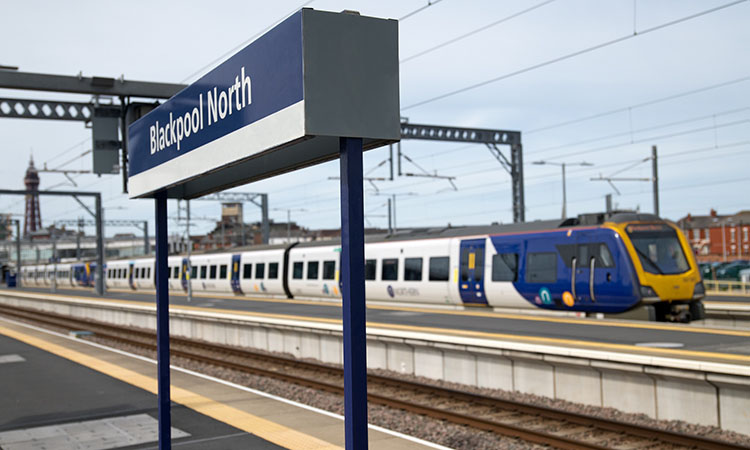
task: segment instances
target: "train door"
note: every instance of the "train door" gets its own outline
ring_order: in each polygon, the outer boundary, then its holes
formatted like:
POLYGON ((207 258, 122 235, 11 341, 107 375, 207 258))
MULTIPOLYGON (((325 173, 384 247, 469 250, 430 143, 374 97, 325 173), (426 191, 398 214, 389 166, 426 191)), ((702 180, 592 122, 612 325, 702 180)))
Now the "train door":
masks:
POLYGON ((129 262, 128 267, 128 283, 130 287, 132 290, 136 290, 136 288, 134 278, 134 264, 133 262, 129 262))
POLYGON ((487 304, 484 288, 484 272, 485 248, 486 238, 476 239, 462 240, 460 244, 459 263, 459 293, 464 304, 487 304))
POLYGON ((239 254, 232 255, 231 274, 231 285, 232 291, 236 294, 243 294, 240 284, 240 270, 241 266, 240 261, 241 255, 239 254))
POLYGON ((596 232, 585 232, 577 235, 574 279, 571 284, 575 287, 574 297, 576 302, 587 303, 595 303, 599 300, 605 299, 609 297, 612 284, 612 273, 614 266, 614 260, 604 240, 596 232))
POLYGON ((187 258, 183 258, 181 264, 181 269, 180 274, 181 286, 186 293, 188 289, 188 281, 191 275, 189 266, 187 258))

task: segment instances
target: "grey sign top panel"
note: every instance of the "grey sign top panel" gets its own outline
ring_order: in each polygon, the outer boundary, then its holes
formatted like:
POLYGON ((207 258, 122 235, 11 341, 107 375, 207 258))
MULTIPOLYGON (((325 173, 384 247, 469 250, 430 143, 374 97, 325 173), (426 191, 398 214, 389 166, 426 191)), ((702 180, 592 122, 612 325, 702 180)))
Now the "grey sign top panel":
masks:
POLYGON ((303 9, 269 31, 215 69, 133 124, 129 129, 130 175, 131 197, 148 197, 165 188, 169 196, 175 198, 192 198, 337 158, 339 137, 362 137, 366 150, 400 140, 398 57, 398 25, 396 21, 367 17, 346 13, 334 13, 303 9))

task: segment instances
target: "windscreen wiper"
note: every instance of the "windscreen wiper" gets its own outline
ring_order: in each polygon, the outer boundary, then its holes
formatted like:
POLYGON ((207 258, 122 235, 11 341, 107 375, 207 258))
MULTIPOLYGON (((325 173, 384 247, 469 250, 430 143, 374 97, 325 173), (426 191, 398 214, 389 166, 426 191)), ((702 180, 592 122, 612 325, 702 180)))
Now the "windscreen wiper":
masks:
POLYGON ((639 255, 653 266, 661 275, 665 275, 665 274, 661 269, 656 262, 655 262, 648 256, 636 246, 634 244, 633 248, 634 247, 636 251, 639 255))

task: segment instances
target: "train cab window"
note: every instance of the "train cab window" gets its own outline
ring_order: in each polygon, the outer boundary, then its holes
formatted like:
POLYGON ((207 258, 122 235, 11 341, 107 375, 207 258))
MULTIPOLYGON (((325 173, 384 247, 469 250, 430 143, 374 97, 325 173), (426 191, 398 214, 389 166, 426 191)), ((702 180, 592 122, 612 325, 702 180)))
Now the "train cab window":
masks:
POLYGON ((303 277, 303 262, 295 262, 293 265, 293 279, 302 279, 303 277))
POLYGON ((310 261, 308 262, 307 271, 307 279, 310 280, 317 280, 318 276, 319 262, 315 261, 310 261))
POLYGON ((265 275, 265 263, 257 263, 255 266, 255 278, 258 279, 264 279, 265 275))
POLYGON ((383 259, 382 264, 382 268, 381 272, 382 274, 382 280, 398 280, 398 259, 383 259))
POLYGON ((278 268, 279 264, 274 262, 275 263, 269 263, 269 267, 268 276, 269 279, 277 279, 278 277, 278 268))
POLYGON ((429 281, 448 281, 450 269, 449 264, 449 257, 431 257, 429 260, 429 281))
POLYGON ((210 268, 210 279, 216 279, 217 277, 217 265, 211 265, 210 268))
POLYGON ((251 279, 252 277, 252 265, 253 264, 249 263, 243 265, 243 279, 251 279))
POLYGON ((324 261, 323 264, 323 270, 322 279, 325 280, 331 280, 335 279, 335 261, 324 261))
POLYGON ((207 266, 203 265, 204 266, 200 266, 200 279, 207 279, 207 266))
POLYGON ((219 279, 223 279, 227 278, 227 273, 228 269, 227 265, 222 265, 221 264, 220 269, 219 279))
POLYGON ((422 258, 405 258, 404 271, 404 281, 422 281, 422 258))
POLYGON ((499 253, 492 256, 492 281, 498 282, 499 281, 509 281, 513 282, 517 281, 517 269, 518 255, 514 253, 499 253))
POLYGON ((557 253, 551 252, 541 252, 539 253, 529 253, 527 257, 526 277, 526 281, 532 283, 548 283, 555 282, 557 278, 556 266, 557 262, 557 253))
POLYGON ((376 260, 374 259, 369 259, 365 261, 365 280, 376 280, 376 260))

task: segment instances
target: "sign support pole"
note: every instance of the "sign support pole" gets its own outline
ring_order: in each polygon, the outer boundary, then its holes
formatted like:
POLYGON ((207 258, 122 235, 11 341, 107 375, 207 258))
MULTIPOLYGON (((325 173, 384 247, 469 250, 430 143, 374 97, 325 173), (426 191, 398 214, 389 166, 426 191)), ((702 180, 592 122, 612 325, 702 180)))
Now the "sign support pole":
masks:
POLYGON ((170 364, 169 341, 169 305, 168 282, 167 195, 166 191, 162 191, 155 194, 155 226, 156 230, 155 275, 157 315, 157 357, 158 379, 158 424, 159 450, 171 450, 171 425, 170 364))
POLYGON ((366 319, 364 265, 364 232, 362 139, 341 137, 340 142, 341 230, 342 250, 341 269, 344 368, 345 408, 345 449, 350 450, 364 450, 368 449, 366 357, 366 319))

